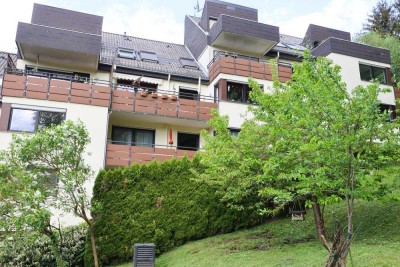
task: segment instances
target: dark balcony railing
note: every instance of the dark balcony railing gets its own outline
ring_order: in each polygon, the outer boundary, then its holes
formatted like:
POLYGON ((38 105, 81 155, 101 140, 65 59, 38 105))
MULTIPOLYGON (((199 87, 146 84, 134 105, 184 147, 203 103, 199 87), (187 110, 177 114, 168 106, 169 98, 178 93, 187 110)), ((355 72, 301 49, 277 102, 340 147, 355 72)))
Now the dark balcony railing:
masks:
POLYGON ((218 107, 218 101, 216 98, 208 96, 194 94, 180 93, 176 95, 172 91, 158 90, 155 92, 149 89, 126 86, 122 86, 113 91, 111 108, 114 110, 126 111, 174 117, 202 120, 208 120, 212 117, 211 113, 211 109, 218 107))
POLYGON ((160 161, 160 162, 174 158, 180 159, 186 156, 191 159, 197 153, 196 148, 185 148, 173 146, 160 145, 142 146, 132 146, 129 144, 109 140, 109 143, 107 144, 106 159, 106 167, 123 166, 129 166, 135 163, 141 163, 139 164, 148 163, 153 160, 160 161))
MULTIPOLYGON (((210 83, 221 73, 229 74, 260 79, 267 80, 272 80, 271 64, 265 59, 230 53, 219 51, 210 62, 208 65, 209 73, 209 77, 210 83)), ((292 72, 292 68, 290 64, 279 63, 277 66, 278 77, 280 82, 285 82, 291 79, 292 72)))
POLYGON ((98 106, 108 107, 110 102, 112 86, 108 81, 104 81, 82 78, 76 78, 71 76, 59 77, 53 77, 52 74, 41 72, 27 71, 15 69, 6 69, 3 80, 1 92, 1 96, 21 97, 26 98, 57 101, 98 106))

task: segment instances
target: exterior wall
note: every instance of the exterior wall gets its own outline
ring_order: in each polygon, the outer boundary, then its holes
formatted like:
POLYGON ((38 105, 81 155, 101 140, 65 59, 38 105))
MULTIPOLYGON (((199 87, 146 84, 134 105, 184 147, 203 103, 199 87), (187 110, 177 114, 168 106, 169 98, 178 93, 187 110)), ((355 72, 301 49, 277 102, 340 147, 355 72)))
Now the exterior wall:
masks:
POLYGON ((206 72, 208 72, 208 68, 207 67, 210 62, 213 58, 214 56, 214 52, 216 49, 210 46, 207 46, 199 57, 198 60, 199 63, 206 72))
MULTIPOLYGON (((110 121, 108 125, 108 140, 111 140, 112 136, 112 127, 117 126, 131 128, 137 128, 144 129, 155 130, 155 145, 159 145, 161 147, 167 147, 169 146, 176 147, 177 143, 177 133, 180 132, 196 134, 199 134, 203 128, 194 127, 178 125, 157 123, 151 122, 136 121, 131 119, 121 118, 111 116, 110 121), (168 145, 169 139, 169 129, 172 129, 173 145, 168 145)), ((200 149, 204 144, 204 139, 200 137, 200 149)))
MULTIPOLYGON (((250 119, 252 115, 249 113, 247 111, 249 104, 240 103, 227 101, 219 101, 219 111, 221 115, 229 115, 229 127, 236 128, 241 128, 241 124, 245 121, 246 117, 250 119)), ((219 74, 215 80, 215 81, 219 81, 221 79, 225 79, 229 81, 244 83, 248 83, 248 78, 246 77, 237 76, 225 74, 219 74)), ((270 91, 273 85, 272 81, 263 80, 257 79, 253 79, 263 86, 265 92, 270 91)), ((209 90, 214 90, 215 83, 209 85, 209 90)))
MULTIPOLYGON (((360 77, 359 67, 359 63, 363 63, 384 68, 390 68, 390 64, 381 63, 374 61, 367 60, 348 56, 337 54, 332 53, 326 57, 330 59, 336 64, 339 65, 342 69, 341 71, 342 79, 347 85, 349 92, 357 86, 359 85, 366 86, 372 84, 366 81, 362 81, 360 77)), ((390 89, 390 93, 380 94, 379 99, 385 104, 391 105, 395 105, 395 100, 393 91, 393 87, 389 85, 385 85, 381 84, 380 87, 390 89)))
MULTIPOLYGON (((49 107, 66 109, 66 120, 70 120, 74 121, 81 120, 88 130, 91 141, 86 150, 91 155, 86 155, 85 160, 96 173, 104 167, 105 150, 108 112, 108 108, 77 104, 57 102, 51 101, 30 99, 9 97, 3 97, 2 102, 7 103, 29 105, 39 107, 49 107)), ((0 150, 8 148, 13 132, 0 132, 0 150)), ((94 179, 93 177, 87 187, 90 194, 91 195, 94 179)))

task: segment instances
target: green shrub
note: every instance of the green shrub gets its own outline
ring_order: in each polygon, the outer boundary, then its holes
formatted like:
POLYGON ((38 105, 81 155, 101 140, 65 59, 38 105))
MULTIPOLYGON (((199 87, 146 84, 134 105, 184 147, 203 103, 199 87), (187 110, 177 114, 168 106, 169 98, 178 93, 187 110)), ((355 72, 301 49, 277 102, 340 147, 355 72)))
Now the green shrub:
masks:
MULTIPOLYGON (((121 168, 100 172, 95 182, 93 200, 95 223, 95 233, 98 243, 98 250, 99 260, 104 264, 115 264, 131 260, 133 243, 155 243, 158 254, 167 251, 188 241, 230 231, 247 226, 249 222, 254 224, 260 221, 260 217, 254 212, 243 211, 239 212, 228 208, 221 203, 217 188, 206 183, 195 180, 192 171, 202 172, 202 167, 196 157, 192 162, 185 158, 181 161, 173 160, 162 163, 154 162, 148 165, 134 165, 128 168, 121 168)), ((86 259, 90 261, 90 251, 88 251, 86 259)))
MULTIPOLYGON (((56 262, 51 250, 50 241, 47 236, 34 236, 28 233, 24 233, 14 237, 12 240, 5 240, 0 243, 0 266, 56 266, 56 262)), ((63 242, 61 248, 61 256, 68 266, 83 266, 84 262, 84 251, 86 239, 86 227, 82 226, 75 226, 71 227, 67 227, 62 230, 63 236, 63 242)))

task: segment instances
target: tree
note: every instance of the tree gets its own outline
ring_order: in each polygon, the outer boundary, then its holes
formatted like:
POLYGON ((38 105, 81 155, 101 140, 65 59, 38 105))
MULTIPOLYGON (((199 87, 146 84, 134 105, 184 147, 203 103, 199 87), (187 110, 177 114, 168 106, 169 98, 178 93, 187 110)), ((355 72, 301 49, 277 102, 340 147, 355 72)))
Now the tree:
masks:
POLYGON ((205 151, 201 161, 208 167, 203 179, 222 184, 226 191, 224 199, 239 208, 258 208, 261 212, 270 213, 282 208, 291 201, 304 200, 313 210, 317 232, 321 242, 329 253, 326 266, 345 266, 346 260, 354 234, 353 219, 355 199, 359 197, 371 199, 383 193, 380 188, 391 188, 385 185, 388 181, 376 175, 376 170, 388 165, 395 159, 400 139, 397 120, 387 124, 388 112, 380 113, 378 94, 383 92, 377 84, 355 88, 350 95, 345 84, 341 81, 340 68, 325 58, 312 59, 306 51, 304 62, 294 65, 293 80, 285 84, 275 81, 270 93, 264 93, 255 81, 250 79, 251 99, 259 105, 249 108, 254 116, 243 124, 238 138, 229 136, 227 117, 221 117, 215 112, 216 117, 209 122, 216 132, 215 137, 204 135, 206 140, 205 151), (340 201, 344 198, 347 220, 343 229, 339 226, 331 242, 327 235, 321 205, 340 201), (258 195, 258 200, 249 203, 245 200, 251 195, 258 195))
POLYGON ((373 46, 386 48, 386 49, 390 50, 391 66, 392 79, 395 84, 400 81, 400 39, 397 37, 389 35, 390 36, 383 37, 379 34, 375 32, 367 32, 369 33, 360 34, 356 37, 356 41, 362 43, 373 46))
POLYGON ((363 25, 363 29, 369 32, 375 32, 384 37, 388 35, 392 35, 399 36, 400 31, 399 26, 398 15, 399 17, 399 11, 398 7, 400 6, 398 0, 394 5, 390 4, 385 0, 380 0, 377 5, 373 7, 372 14, 368 15, 367 23, 363 25))
POLYGON ((90 168, 83 160, 86 145, 90 142, 87 130, 81 122, 75 124, 69 120, 59 125, 54 125, 44 128, 39 128, 37 132, 33 134, 13 135, 10 147, 0 154, 0 194, 1 227, 9 233, 30 230, 40 235, 47 235, 51 239, 53 250, 58 266, 64 266, 59 249, 62 238, 61 228, 54 225, 53 219, 56 209, 67 213, 72 212, 77 216, 81 218, 88 224, 95 265, 98 266, 97 254, 93 229, 93 219, 89 216, 90 200, 85 187, 85 183, 93 174, 90 168))

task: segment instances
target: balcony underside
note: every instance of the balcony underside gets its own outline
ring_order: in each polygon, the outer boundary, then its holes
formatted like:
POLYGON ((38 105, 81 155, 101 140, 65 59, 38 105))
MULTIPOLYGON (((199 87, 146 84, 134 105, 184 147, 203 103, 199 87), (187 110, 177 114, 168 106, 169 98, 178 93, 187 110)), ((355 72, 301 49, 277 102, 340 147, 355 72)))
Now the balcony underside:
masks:
POLYGON ((221 32, 212 44, 213 47, 221 49, 226 50, 236 51, 242 53, 255 54, 261 56, 268 52, 271 48, 275 46, 277 42, 269 40, 246 36, 228 32, 221 32))

